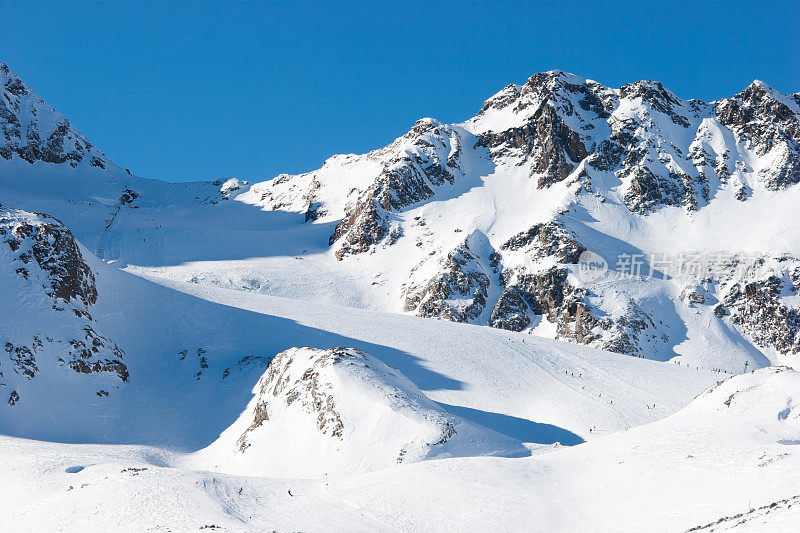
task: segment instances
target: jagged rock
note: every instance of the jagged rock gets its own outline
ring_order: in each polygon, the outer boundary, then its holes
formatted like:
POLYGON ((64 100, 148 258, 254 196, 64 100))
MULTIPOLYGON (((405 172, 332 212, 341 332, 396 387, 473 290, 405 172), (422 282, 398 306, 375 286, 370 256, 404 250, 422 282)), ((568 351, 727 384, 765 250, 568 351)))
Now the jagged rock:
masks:
MULTIPOLYGON (((45 288, 49 296, 67 303, 76 299, 85 306, 93 305, 97 298, 94 277, 88 265, 84 262, 78 245, 70 231, 59 220, 44 214, 35 214, 17 210, 0 208, 0 238, 15 255, 13 261, 28 265, 33 259, 46 276, 45 288)), ((27 268, 21 268, 15 271, 27 279, 30 273, 27 268)))
POLYGON ((67 353, 71 358, 67 365, 74 371, 85 374, 101 372, 108 372, 116 375, 125 383, 129 376, 128 369, 122 361, 124 353, 114 342, 96 333, 91 326, 87 325, 83 329, 84 334, 83 339, 72 339, 68 342, 72 349, 67 353))
POLYGON ((800 108, 796 99, 792 100, 781 95, 760 81, 754 81, 750 86, 732 98, 720 101, 716 106, 716 115, 721 123, 731 129, 737 137, 752 143, 759 156, 770 154, 773 163, 759 171, 759 177, 769 189, 776 190, 800 182, 800 119, 798 115, 800 108))
POLYGON ((386 211, 370 194, 361 200, 336 227, 329 241, 330 246, 340 240, 339 248, 335 253, 337 259, 342 260, 347 254, 357 254, 366 252, 373 246, 382 241, 389 234, 389 226, 387 220, 386 211))
POLYGON ((637 81, 637 82, 626 84, 620 88, 620 97, 626 99, 640 99, 654 110, 669 116, 673 123, 687 128, 690 126, 690 122, 685 113, 686 106, 683 101, 676 96, 671 92, 665 89, 661 82, 651 81, 637 81))
POLYGON ((10 342, 6 342, 4 346, 5 351, 8 353, 14 369, 14 371, 28 379, 34 378, 39 369, 36 363, 33 351, 38 347, 33 343, 33 349, 26 346, 16 346, 10 342))
POLYGON ((127 205, 131 204, 139 197, 139 193, 127 187, 123 192, 119 199, 120 204, 127 205))
POLYGON ((722 296, 724 308, 731 315, 730 320, 736 325, 758 346, 765 348, 773 348, 783 354, 800 354, 800 309, 788 305, 781 300, 785 294, 797 294, 800 289, 800 261, 792 257, 786 256, 772 260, 760 259, 747 269, 742 279, 729 282, 722 296))
POLYGON ((89 309, 98 299, 94 275, 82 256, 77 242, 70 231, 59 221, 48 215, 0 207, 0 263, 6 268, 0 272, 0 280, 13 297, 23 298, 34 308, 26 310, 40 315, 35 323, 26 323, 2 333, 3 346, 13 369, 23 380, 15 383, 24 389, 24 382, 35 378, 43 366, 63 364, 79 374, 110 373, 124 382, 128 380, 128 368, 123 362, 124 352, 111 340, 97 333, 89 309), (60 314, 68 304, 72 313, 60 314), (31 330, 30 337, 18 332, 26 330, 31 330))
POLYGON ((510 86, 484 104, 481 113, 489 109, 513 106, 517 112, 532 106, 536 109, 525 124, 502 131, 488 131, 480 136, 481 143, 488 148, 495 157, 511 153, 531 158, 531 174, 540 176, 536 186, 543 188, 565 179, 588 154, 587 149, 580 135, 569 127, 562 117, 564 106, 568 115, 572 115, 574 107, 569 99, 556 99, 559 91, 582 94, 581 107, 587 111, 591 110, 605 116, 605 110, 599 97, 585 84, 580 85, 568 82, 565 74, 559 71, 533 75, 525 85, 518 89, 514 86, 510 86))
POLYGON ((508 287, 501 295, 492 311, 489 322, 489 325, 496 328, 514 331, 524 331, 532 322, 530 315, 532 312, 521 292, 514 287, 508 287))
POLYGON ((574 235, 566 230, 561 225, 551 222, 536 224, 528 230, 512 237, 501 246, 501 250, 516 251, 524 249, 527 255, 536 259, 541 259, 545 257, 554 257, 558 262, 576 264, 581 253, 586 249, 576 240, 574 235))
POLYGON ((649 346, 656 340, 666 342, 650 315, 629 298, 622 312, 611 315, 594 307, 590 302, 590 293, 587 289, 573 285, 569 280, 569 273, 566 268, 552 267, 541 272, 533 273, 520 269, 504 271, 502 275, 505 289, 494 308, 490 320, 491 326, 520 332, 531 325, 533 315, 555 324, 555 338, 601 348, 620 354, 656 356, 655 348, 649 346))
POLYGON ((521 314, 527 311, 534 315, 539 315, 556 324, 557 338, 563 338, 584 344, 592 343, 600 337, 592 331, 600 325, 590 312, 590 308, 584 300, 587 293, 584 289, 575 287, 567 281, 568 273, 564 268, 553 267, 540 273, 529 273, 523 270, 504 271, 502 277, 506 288, 492 311, 491 326, 520 331, 530 324, 530 318, 524 319, 521 314), (511 315, 506 315, 505 311, 510 311, 511 315))
MULTIPOLYGON (((462 133, 433 119, 422 119, 415 124, 411 131, 387 147, 370 155, 383 161, 383 169, 374 182, 346 212, 344 219, 338 224, 329 240, 330 246, 337 242, 336 258, 341 259, 348 255, 366 252, 389 235, 388 214, 433 197, 435 189, 455 182, 457 176, 461 175, 460 160, 463 149, 462 133)), ((307 220, 316 218, 317 205, 310 203, 308 209, 316 214, 306 216, 307 220)))
POLYGON ((487 271, 492 272, 484 266, 476 252, 472 251, 468 243, 475 238, 468 238, 442 258, 426 260, 415 268, 426 272, 428 264, 434 263, 434 276, 414 284, 414 272, 412 272, 412 285, 404 291, 405 297, 404 310, 425 317, 442 318, 458 322, 467 322, 480 316, 485 307, 490 281, 487 271))
POLYGON ((2 131, 0 138, 0 157, 9 160, 15 156, 30 163, 41 162, 59 164, 65 162, 74 167, 85 160, 93 167, 105 168, 111 163, 105 155, 96 148, 79 132, 70 125, 69 121, 48 105, 40 98, 15 74, 0 60, 0 83, 2 87, 2 97, 0 97, 0 127, 2 131))

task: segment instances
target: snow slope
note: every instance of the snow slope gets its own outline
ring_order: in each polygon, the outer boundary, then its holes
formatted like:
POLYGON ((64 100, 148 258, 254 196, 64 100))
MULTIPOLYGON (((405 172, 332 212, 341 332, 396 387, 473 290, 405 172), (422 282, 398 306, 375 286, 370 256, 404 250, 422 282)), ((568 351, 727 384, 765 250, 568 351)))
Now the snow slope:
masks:
MULTIPOLYGON (((792 397, 800 385, 797 371, 775 368, 735 377, 699 396, 689 406, 666 419, 570 448, 560 447, 531 457, 514 459, 490 457, 453 458, 398 465, 375 473, 316 480, 236 476, 171 466, 181 461, 180 455, 143 447, 51 444, 2 437, 0 488, 7 523, 11 528, 81 530, 88 528, 130 530, 178 528, 183 530, 215 525, 229 531, 276 530, 389 531, 474 529, 520 531, 580 530, 585 531, 683 531, 741 513, 749 518, 737 531, 791 531, 797 517, 796 506, 787 507, 798 495, 800 424, 792 397)), ((721 528, 735 525, 728 519, 721 528)))
MULTIPOLYGON (((187 283, 164 287, 119 270, 83 253, 95 276, 98 295, 91 314, 103 318, 103 333, 124 350, 129 380, 110 389, 108 397, 98 398, 96 388, 74 384, 69 392, 54 398, 43 392, 53 385, 48 381, 26 380, 19 392, 23 400, 13 407, 0 409, 0 420, 5 434, 58 441, 155 444, 197 450, 211 442, 241 414, 250 399, 250 392, 274 355, 295 345, 322 348, 346 346, 360 349, 397 369, 436 402, 466 409, 456 414, 495 430, 507 423, 519 428, 519 441, 549 443, 556 441, 575 443, 593 436, 588 432, 592 425, 603 431, 617 430, 659 418, 679 408, 718 377, 717 373, 671 364, 664 364, 489 328, 279 298, 187 283), (646 404, 659 402, 658 410, 647 410, 646 404), (41 416, 45 409, 60 416, 41 416)), ((17 324, 17 316, 4 310, 3 324, 17 324)))

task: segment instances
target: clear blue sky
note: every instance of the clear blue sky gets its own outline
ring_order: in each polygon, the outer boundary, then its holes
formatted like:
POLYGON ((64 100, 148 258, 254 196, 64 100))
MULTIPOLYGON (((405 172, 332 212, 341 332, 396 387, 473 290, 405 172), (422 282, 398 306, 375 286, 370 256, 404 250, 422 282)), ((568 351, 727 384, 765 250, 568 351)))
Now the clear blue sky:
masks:
POLYGON ((182 181, 227 176, 269 178, 281 172, 297 173, 317 168, 331 154, 365 151, 382 146, 407 131, 418 117, 431 116, 450 123, 475 115, 483 100, 511 82, 523 83, 534 72, 559 68, 614 86, 639 79, 658 79, 680 96, 709 100, 737 93, 756 77, 784 92, 800 92, 800 2, 643 3, 639 2, 397 3, 363 3, 125 2, 27 2, 0 0, 0 58, 119 164, 143 176, 182 181))

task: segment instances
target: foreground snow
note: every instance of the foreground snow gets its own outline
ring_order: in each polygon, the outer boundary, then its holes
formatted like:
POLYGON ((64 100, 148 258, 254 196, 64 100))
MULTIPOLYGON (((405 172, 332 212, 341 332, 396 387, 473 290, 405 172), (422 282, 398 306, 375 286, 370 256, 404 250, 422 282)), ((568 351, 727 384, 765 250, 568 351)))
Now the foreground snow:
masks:
MULTIPOLYGON (((730 379, 697 397, 689 406, 666 419, 570 448, 560 447, 526 458, 473 457, 444 459, 397 465, 375 473, 313 480, 238 476, 175 467, 187 459, 181 454, 148 447, 51 444, 4 437, 0 441, 0 506, 9 529, 39 530, 44 529, 191 530, 214 524, 227 530, 425 531, 480 530, 682 531, 742 513, 746 518, 740 530, 765 531, 789 530, 799 517, 797 501, 800 463, 800 408, 792 398, 800 388, 800 372, 772 367, 730 379)), ((743 519, 721 521, 727 529, 743 519)))

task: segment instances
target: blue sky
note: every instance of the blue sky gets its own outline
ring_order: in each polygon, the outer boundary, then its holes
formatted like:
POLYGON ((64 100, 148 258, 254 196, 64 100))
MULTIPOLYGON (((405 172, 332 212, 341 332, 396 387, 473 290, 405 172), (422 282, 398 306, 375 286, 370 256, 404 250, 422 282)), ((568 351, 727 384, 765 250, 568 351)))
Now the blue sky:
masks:
POLYGON ((658 79, 680 96, 709 100, 737 93, 757 77, 786 93, 800 91, 799 2, 644 3, 640 2, 343 3, 147 2, 24 2, 0 0, 0 58, 119 164, 143 176, 179 181, 221 177, 268 178, 282 172, 296 173, 316 169, 331 154, 367 151, 384 145, 407 131, 418 117, 430 116, 453 123, 474 115, 485 99, 511 82, 523 83, 534 72, 560 68, 614 86, 639 79, 658 79))

